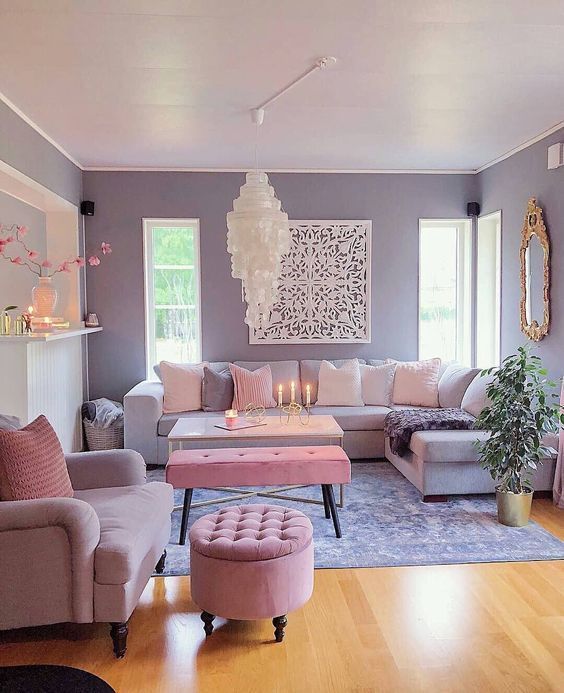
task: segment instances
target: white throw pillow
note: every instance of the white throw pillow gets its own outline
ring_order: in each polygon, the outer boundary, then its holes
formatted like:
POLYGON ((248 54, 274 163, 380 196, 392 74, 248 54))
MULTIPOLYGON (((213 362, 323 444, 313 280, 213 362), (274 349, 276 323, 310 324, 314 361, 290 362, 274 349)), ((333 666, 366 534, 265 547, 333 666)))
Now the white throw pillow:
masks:
POLYGON ((202 384, 204 372, 204 366, 208 366, 208 362, 197 364, 177 364, 165 361, 160 361, 160 371, 164 389, 163 413, 175 413, 200 410, 202 406, 202 384))
POLYGON ((485 407, 491 405, 491 402, 487 396, 486 388, 495 379, 495 374, 485 375, 487 376, 476 375, 468 386, 462 399, 461 406, 463 410, 477 418, 485 407))
POLYGON ((322 361, 319 373, 318 398, 316 404, 320 406, 363 406, 361 379, 359 364, 357 358, 344 363, 340 368, 327 361, 322 361))
MULTIPOLYGON (((427 360, 407 362, 396 362, 396 367, 394 379, 393 398, 394 404, 399 404, 428 407, 432 408, 439 407, 438 387, 441 365, 441 358, 435 358, 427 360)), ((393 363, 389 358, 386 362, 393 363)))
POLYGON ((362 397, 365 405, 371 405, 390 406, 392 402, 393 389, 394 383, 394 375, 396 367, 396 363, 384 363, 381 365, 374 366, 361 364, 360 369, 362 385, 362 397))

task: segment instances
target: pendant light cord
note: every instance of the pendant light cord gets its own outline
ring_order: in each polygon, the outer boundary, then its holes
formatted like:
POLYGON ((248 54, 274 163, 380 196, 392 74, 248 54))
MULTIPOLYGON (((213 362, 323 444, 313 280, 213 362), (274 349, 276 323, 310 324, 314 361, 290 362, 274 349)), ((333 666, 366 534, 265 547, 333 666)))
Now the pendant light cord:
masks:
POLYGON ((258 120, 255 124, 255 141, 254 154, 255 172, 258 173, 258 150, 259 128, 259 123, 258 120))

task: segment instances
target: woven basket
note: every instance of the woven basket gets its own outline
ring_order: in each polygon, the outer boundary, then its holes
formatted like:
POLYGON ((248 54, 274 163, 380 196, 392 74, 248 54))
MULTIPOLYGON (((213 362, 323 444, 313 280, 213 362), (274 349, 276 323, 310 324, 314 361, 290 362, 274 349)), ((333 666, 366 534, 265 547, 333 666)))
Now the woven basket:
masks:
POLYGON ((111 426, 107 428, 96 428, 88 419, 83 419, 83 423, 88 449, 92 451, 118 449, 124 448, 124 425, 123 418, 119 419, 111 426))

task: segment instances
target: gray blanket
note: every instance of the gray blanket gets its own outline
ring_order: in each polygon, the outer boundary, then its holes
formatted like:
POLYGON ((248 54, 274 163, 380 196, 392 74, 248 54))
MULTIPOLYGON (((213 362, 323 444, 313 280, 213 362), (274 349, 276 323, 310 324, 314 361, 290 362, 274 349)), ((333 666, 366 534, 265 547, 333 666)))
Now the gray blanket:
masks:
POLYGON ((389 437, 391 452, 401 457, 408 451, 412 434, 417 431, 434 430, 468 430, 474 427, 475 418, 463 410, 455 408, 431 409, 409 409, 392 411, 386 417, 384 425, 384 434, 389 437))

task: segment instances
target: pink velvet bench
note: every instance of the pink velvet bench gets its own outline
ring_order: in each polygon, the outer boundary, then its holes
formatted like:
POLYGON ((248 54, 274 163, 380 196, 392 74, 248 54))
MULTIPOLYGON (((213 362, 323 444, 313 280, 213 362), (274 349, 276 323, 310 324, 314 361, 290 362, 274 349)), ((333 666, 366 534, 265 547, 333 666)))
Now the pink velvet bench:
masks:
POLYGON ((190 530, 191 592, 192 599, 201 610, 206 637, 213 633, 213 621, 216 616, 238 620, 252 620, 272 617, 277 643, 282 641, 288 613, 301 607, 308 601, 313 591, 314 563, 313 528, 308 518, 297 510, 274 505, 245 505, 226 508, 197 520, 190 530))
POLYGON ((183 510, 180 533, 180 545, 185 544, 187 528, 193 489, 239 486, 321 485, 326 518, 332 517, 336 535, 341 538, 341 530, 332 485, 350 483, 351 477, 350 459, 340 446, 299 446, 293 447, 267 447, 189 450, 179 450, 172 452, 166 467, 166 481, 176 488, 185 489, 183 510))

